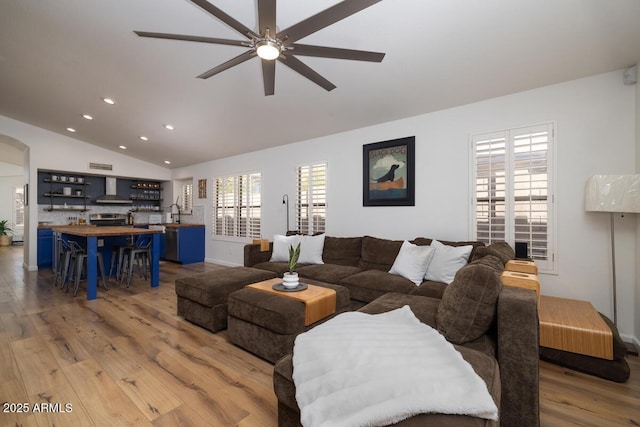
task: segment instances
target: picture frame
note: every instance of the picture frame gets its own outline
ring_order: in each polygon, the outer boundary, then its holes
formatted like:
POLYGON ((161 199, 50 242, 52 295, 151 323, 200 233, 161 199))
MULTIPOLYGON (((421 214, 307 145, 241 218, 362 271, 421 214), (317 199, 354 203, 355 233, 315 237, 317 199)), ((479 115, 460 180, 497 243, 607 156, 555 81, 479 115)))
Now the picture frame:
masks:
POLYGON ((415 136, 412 136, 363 145, 363 206, 415 206, 415 136))
POLYGON ((199 179, 198 182, 198 198, 201 199, 205 199, 207 191, 206 190, 207 180, 205 179, 199 179))

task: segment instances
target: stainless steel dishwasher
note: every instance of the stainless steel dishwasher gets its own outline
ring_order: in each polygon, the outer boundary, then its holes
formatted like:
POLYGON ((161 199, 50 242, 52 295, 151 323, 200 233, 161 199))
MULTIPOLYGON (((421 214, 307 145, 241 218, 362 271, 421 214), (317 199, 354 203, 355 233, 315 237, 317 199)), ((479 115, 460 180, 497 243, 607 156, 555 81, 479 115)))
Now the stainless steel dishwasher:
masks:
POLYGON ((174 227, 167 227, 165 230, 165 259, 172 261, 179 262, 179 256, 178 233, 178 229, 174 227))

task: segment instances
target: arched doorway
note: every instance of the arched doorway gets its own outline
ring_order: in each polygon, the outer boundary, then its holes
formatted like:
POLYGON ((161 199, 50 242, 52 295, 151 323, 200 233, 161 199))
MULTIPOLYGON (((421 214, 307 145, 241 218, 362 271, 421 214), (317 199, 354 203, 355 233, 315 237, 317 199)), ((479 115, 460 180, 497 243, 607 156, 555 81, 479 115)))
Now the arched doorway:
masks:
POLYGON ((12 239, 16 242, 0 253, 1 256, 8 255, 15 259, 17 253, 24 259, 28 230, 28 203, 26 203, 26 196, 28 177, 28 146, 12 137, 0 134, 0 151, 2 155, 0 162, 0 220, 7 220, 12 232, 12 239))

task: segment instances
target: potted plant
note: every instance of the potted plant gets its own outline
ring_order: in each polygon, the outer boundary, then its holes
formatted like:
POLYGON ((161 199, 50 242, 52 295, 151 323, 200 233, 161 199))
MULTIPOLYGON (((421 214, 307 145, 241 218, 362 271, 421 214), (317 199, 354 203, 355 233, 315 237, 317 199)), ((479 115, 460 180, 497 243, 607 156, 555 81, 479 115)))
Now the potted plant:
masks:
POLYGON ((296 247, 290 244, 289 253, 289 271, 284 273, 283 278, 283 286, 287 288, 295 288, 299 285, 298 274, 295 270, 300 254, 300 243, 298 243, 296 247))
POLYGON ((10 238, 8 234, 13 231, 12 230, 8 225, 8 220, 1 220, 0 223, 0 246, 9 246, 10 244, 10 238))

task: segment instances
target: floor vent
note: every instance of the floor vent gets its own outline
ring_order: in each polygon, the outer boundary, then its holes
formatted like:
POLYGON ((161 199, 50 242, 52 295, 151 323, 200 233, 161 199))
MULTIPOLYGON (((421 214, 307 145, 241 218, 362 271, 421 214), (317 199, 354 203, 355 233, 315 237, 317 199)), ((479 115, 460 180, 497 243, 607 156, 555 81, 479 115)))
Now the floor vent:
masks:
POLYGON ((95 163, 91 162, 89 163, 89 167, 90 169, 99 170, 112 171, 113 169, 113 165, 107 164, 95 163))

